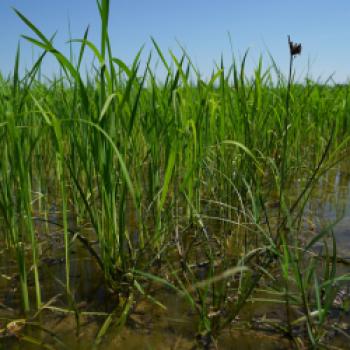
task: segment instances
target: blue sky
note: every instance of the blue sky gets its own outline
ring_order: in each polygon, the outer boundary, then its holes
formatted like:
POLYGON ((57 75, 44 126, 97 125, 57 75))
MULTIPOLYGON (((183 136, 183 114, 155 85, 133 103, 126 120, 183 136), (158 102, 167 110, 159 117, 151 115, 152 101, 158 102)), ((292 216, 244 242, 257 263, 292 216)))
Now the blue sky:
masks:
MULTIPOLYGON (((154 37, 164 52, 171 48, 176 54, 180 52, 177 44, 177 40, 185 47, 196 65, 204 75, 208 75, 222 53, 228 65, 230 61, 230 45, 227 32, 231 34, 235 55, 242 55, 249 47, 248 70, 256 65, 260 54, 263 55, 264 61, 268 63, 267 48, 283 70, 287 71, 288 59, 287 34, 291 35, 292 40, 303 43, 302 56, 297 58, 296 68, 300 77, 307 73, 309 64, 312 77, 325 80, 330 74, 335 73, 334 78, 337 82, 345 82, 350 75, 350 0, 344 0, 293 0, 179 0, 175 1, 161 0, 111 0, 110 24, 109 29, 114 56, 130 63, 141 46, 146 43, 145 54, 151 50, 150 36, 154 37)), ((72 38, 81 38, 87 25, 90 25, 90 39, 97 44, 99 40, 99 18, 95 0, 0 0, 0 71, 6 74, 12 70, 17 44, 20 39, 22 54, 22 67, 30 67, 33 57, 37 57, 39 51, 32 48, 31 44, 20 38, 20 34, 31 34, 29 30, 14 13, 11 7, 15 7, 23 13, 48 36, 58 31, 55 41, 55 46, 67 54, 69 53, 68 38, 68 19, 70 17, 72 38)), ((49 58, 45 61, 44 73, 50 75, 58 70, 53 59, 49 58)))

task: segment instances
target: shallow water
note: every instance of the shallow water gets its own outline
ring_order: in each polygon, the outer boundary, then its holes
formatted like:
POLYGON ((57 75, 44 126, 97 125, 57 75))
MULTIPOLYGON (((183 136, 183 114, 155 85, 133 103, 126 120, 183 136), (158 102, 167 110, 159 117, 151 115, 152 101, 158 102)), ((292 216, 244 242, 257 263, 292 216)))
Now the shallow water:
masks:
MULTIPOLYGON (((40 315, 31 321, 30 317, 23 325, 18 322, 19 329, 10 336, 4 336, 0 333, 0 349, 36 349, 43 348, 84 350, 91 349, 101 326, 106 317, 118 303, 118 297, 109 291, 104 285, 102 276, 95 262, 78 241, 74 243, 71 256, 71 283, 74 296, 74 307, 80 311, 78 332, 76 315, 56 310, 43 310, 40 315), (100 312, 100 315, 84 314, 84 312, 100 312)), ((144 299, 137 300, 125 326, 120 329, 112 325, 103 339, 99 349, 193 349, 195 345, 196 323, 196 316, 191 310, 185 300, 171 291, 160 288, 151 294, 167 307, 166 311, 144 299)), ((323 228, 333 222, 338 221, 333 230, 336 238, 339 256, 350 261, 350 164, 344 161, 340 166, 328 172, 313 191, 305 212, 306 223, 304 239, 308 240, 323 228)), ((49 225, 49 235, 42 233, 40 249, 50 253, 45 255, 50 257, 42 260, 41 269, 42 298, 46 301, 56 297, 52 305, 65 309, 70 300, 65 294, 64 282, 65 282, 64 256, 62 232, 54 225, 49 225)), ((270 329, 256 329, 234 327, 230 330, 224 330, 213 346, 222 349, 254 349, 269 350, 294 348, 289 341, 270 329)), ((3 248, 0 251, 0 332, 11 320, 22 319, 15 263, 12 253, 3 248)), ((284 315, 279 304, 257 303, 245 306, 242 318, 249 322, 260 317, 277 318, 283 319, 284 315)), ((347 349, 347 340, 344 335, 335 332, 331 343, 341 349, 347 349)), ((342 325, 344 333, 349 335, 350 316, 346 313, 336 320, 342 325)), ((338 273, 350 272, 350 265, 339 263, 338 273)), ((33 280, 29 288, 34 301, 33 280)), ((38 223, 37 232, 43 231, 38 223)), ((325 247, 319 246, 320 251, 325 247)))

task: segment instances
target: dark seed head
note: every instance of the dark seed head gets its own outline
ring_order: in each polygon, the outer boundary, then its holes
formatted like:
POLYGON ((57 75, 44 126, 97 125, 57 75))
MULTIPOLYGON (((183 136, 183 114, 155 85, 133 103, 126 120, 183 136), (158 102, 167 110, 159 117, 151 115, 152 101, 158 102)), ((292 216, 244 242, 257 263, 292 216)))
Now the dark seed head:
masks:
POLYGON ((288 34, 288 41, 290 49, 290 53, 293 57, 294 56, 301 54, 302 47, 300 43, 295 43, 290 40, 290 36, 288 34))

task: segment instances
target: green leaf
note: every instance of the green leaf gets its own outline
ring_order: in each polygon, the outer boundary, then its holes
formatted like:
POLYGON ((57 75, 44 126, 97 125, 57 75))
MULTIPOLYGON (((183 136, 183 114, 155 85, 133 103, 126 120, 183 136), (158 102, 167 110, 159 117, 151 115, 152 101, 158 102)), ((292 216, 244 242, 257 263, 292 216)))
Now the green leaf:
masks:
POLYGON ((171 149, 167 164, 167 168, 165 173, 164 182, 162 190, 162 193, 160 201, 160 211, 161 211, 164 205, 167 194, 174 167, 176 158, 176 150, 174 146, 171 149))

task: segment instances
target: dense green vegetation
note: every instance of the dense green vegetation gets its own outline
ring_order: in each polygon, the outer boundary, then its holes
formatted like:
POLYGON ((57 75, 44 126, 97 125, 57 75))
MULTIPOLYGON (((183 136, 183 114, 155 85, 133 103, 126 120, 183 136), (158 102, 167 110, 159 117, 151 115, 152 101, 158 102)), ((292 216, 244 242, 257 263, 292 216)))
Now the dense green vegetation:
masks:
POLYGON ((16 257, 24 313, 30 313, 42 307, 40 266, 45 254, 41 249, 37 222, 52 222, 50 209, 54 204, 60 211, 56 224, 61 225, 65 244, 66 294, 71 297, 70 274, 70 250, 73 245, 83 244, 101 269, 106 283, 114 292, 125 295, 121 310, 107 318, 98 336, 98 343, 113 319, 124 322, 135 301, 142 295, 161 307, 152 295, 152 285, 158 284, 183 296, 197 315, 199 342, 204 347, 235 320, 248 301, 258 294, 267 300, 276 299, 285 310, 285 318, 274 326, 288 336, 316 347, 325 342, 327 318, 337 291, 336 282, 349 279, 336 273, 336 249, 331 226, 306 238, 303 211, 313 187, 327 170, 345 157, 349 139, 349 85, 332 86, 307 80, 302 84, 293 84, 293 52, 290 57, 291 74, 284 78, 274 61, 265 71, 261 60, 252 77, 245 74, 246 57, 227 66, 222 60, 208 81, 203 80, 185 51, 179 58, 170 52, 172 59, 169 63, 156 43, 144 70, 140 68, 140 52, 130 67, 112 54, 108 34, 109 0, 101 0, 98 4, 101 17, 101 42, 99 48, 89 41, 88 30, 82 40, 72 40, 80 48, 77 62, 73 62, 56 50, 52 42, 18 11, 19 16, 32 30, 35 36, 25 38, 43 50, 43 55, 23 77, 19 77, 20 49, 17 54, 13 76, 0 78, 0 201, 1 241, 16 257), (61 67, 61 74, 51 80, 40 81, 37 76, 46 55, 54 55, 61 67), (80 68, 86 50, 92 50, 96 58, 95 76, 82 77, 80 68), (312 253, 313 244, 330 237, 329 253, 322 258, 312 253), (164 67, 167 77, 160 82, 152 71, 150 61, 156 58, 164 67), (34 276, 35 300, 29 300, 28 281, 29 276, 34 276), (89 237, 78 228, 83 226, 89 229, 89 237), (296 328, 306 330, 294 336, 296 328))

